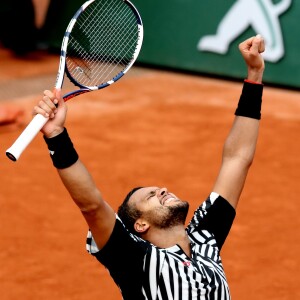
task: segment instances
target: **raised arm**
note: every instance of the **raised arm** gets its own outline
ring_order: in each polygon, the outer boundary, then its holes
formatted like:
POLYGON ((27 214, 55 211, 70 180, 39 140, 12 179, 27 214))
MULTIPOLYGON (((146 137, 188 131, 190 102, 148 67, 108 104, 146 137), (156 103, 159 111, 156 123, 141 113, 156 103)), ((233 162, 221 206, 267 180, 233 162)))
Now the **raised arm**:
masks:
POLYGON ((262 92, 263 88, 262 83, 264 68, 264 61, 261 54, 264 50, 264 41, 260 35, 248 39, 239 45, 239 49, 246 63, 248 70, 248 75, 245 81, 241 97, 236 112, 236 116, 234 120, 233 125, 225 142, 223 150, 222 162, 219 174, 213 188, 213 191, 223 196, 235 208, 237 204, 245 183, 246 178, 254 157, 258 137, 262 92))
POLYGON ((100 192, 97 188, 89 172, 80 160, 64 126, 67 113, 67 107, 60 95, 60 91, 56 91, 55 94, 49 91, 45 91, 43 99, 39 103, 34 109, 35 114, 39 113, 50 119, 42 129, 42 132, 47 143, 54 164, 63 183, 74 201, 81 211, 91 230, 98 247, 101 248, 106 244, 112 232, 115 222, 115 214, 113 210, 103 199, 100 192), (56 108, 55 104, 59 106, 56 108))

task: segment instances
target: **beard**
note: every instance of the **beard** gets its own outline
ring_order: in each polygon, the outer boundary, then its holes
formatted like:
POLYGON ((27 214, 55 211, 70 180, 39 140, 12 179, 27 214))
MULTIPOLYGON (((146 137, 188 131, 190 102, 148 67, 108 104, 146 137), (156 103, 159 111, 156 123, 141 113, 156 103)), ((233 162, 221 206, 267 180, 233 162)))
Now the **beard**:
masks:
POLYGON ((160 207, 148 212, 147 214, 147 218, 151 225, 156 227, 157 228, 162 229, 166 229, 179 225, 184 225, 185 223, 189 208, 189 203, 185 201, 181 201, 181 202, 175 205, 169 206, 164 206, 160 207))

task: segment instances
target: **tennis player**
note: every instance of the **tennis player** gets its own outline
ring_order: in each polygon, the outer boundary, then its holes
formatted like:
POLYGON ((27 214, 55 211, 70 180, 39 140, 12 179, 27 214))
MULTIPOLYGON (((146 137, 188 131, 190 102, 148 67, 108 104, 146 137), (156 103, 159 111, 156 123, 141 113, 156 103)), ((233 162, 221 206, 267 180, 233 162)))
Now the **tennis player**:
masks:
POLYGON ((248 72, 236 110, 233 125, 225 142, 220 170, 211 193, 195 212, 187 227, 185 223, 189 206, 188 202, 183 201, 164 187, 151 186, 134 188, 126 197, 116 213, 102 197, 91 176, 79 158, 64 126, 67 112, 67 108, 59 92, 45 91, 43 98, 34 109, 34 114, 42 114, 50 119, 42 129, 53 162, 63 183, 84 217, 89 227, 87 242, 87 250, 109 270, 110 274, 120 289, 124 300, 178 300, 211 299, 226 300, 230 299, 230 293, 220 256, 220 251, 229 232, 235 216, 235 210, 246 180, 247 174, 253 160, 257 142, 260 119, 263 87, 262 80, 264 69, 264 61, 261 55, 265 48, 263 38, 259 35, 250 38, 240 44, 239 49, 246 63, 248 72))

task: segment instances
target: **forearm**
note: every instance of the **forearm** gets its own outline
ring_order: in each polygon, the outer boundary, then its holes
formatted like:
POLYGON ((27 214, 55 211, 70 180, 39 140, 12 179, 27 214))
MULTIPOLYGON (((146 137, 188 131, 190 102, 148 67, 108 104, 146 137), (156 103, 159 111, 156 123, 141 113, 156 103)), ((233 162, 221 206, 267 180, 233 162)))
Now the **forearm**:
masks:
POLYGON ((97 209, 103 200, 100 192, 97 188, 92 177, 82 162, 78 159, 74 164, 67 168, 61 169, 57 169, 59 175, 64 185, 77 206, 78 206, 82 213, 89 212, 97 209))
POLYGON ((245 167, 250 166, 253 160, 255 152, 258 137, 259 129, 259 120, 251 118, 239 116, 236 116, 233 125, 225 142, 223 150, 223 160, 229 160, 236 159, 241 161, 245 166, 245 167))
POLYGON ((262 93, 262 85, 252 84, 246 82, 239 102, 239 106, 236 112, 236 116, 223 148, 222 163, 220 171, 214 186, 213 190, 227 199, 232 206, 236 207, 246 179, 248 171, 253 161, 258 137, 260 118, 260 109, 262 93))
POLYGON ((262 84, 256 84, 245 82, 243 88, 239 103, 235 113, 236 116, 233 125, 224 145, 223 155, 223 159, 230 158, 239 158, 247 164, 251 164, 255 153, 259 129, 259 121, 261 117, 261 110, 263 86, 262 84))
POLYGON ((44 137, 48 147, 53 164, 57 169, 61 179, 71 196, 81 211, 86 211, 96 207, 102 199, 100 194, 90 174, 80 160, 66 129, 64 129, 61 133, 53 137, 49 138, 44 137))

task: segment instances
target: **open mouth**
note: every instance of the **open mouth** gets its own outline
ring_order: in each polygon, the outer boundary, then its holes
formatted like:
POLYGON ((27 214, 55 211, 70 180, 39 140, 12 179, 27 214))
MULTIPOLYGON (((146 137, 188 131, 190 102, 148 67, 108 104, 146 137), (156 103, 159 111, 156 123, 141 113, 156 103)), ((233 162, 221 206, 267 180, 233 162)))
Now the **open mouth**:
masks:
POLYGON ((162 205, 165 205, 175 200, 179 200, 178 199, 171 195, 168 195, 164 197, 161 202, 162 205))

